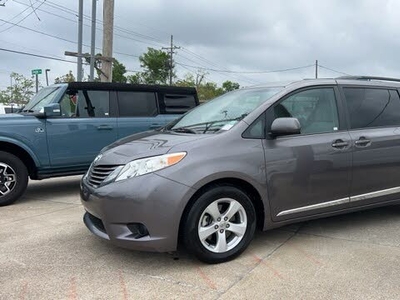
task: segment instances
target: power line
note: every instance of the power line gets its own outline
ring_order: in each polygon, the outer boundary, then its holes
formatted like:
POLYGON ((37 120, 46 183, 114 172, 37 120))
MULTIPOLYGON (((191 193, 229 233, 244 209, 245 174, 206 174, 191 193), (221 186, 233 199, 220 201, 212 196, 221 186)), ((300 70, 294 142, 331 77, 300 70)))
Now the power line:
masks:
POLYGON ((72 61, 71 61, 55 57, 48 56, 36 54, 20 51, 18 51, 10 49, 0 48, 0 51, 3 51, 17 54, 24 55, 41 58, 46 59, 54 60, 59 61, 71 63, 76 63, 78 62, 72 61))
MULTIPOLYGON (((130 35, 136 36, 140 38, 147 39, 159 43, 157 44, 152 42, 144 41, 120 34, 114 32, 114 35, 130 40, 141 43, 158 47, 166 44, 163 42, 159 42, 159 40, 153 37, 149 36, 126 29, 118 26, 114 26, 115 30, 130 35)), ((76 16, 77 12, 58 4, 54 4, 50 1, 46 1, 46 5, 53 9, 59 10, 68 14, 76 16)), ((77 21, 65 17, 43 9, 37 9, 37 10, 63 19, 72 22, 77 23, 77 21)), ((17 3, 26 6, 30 6, 27 4, 19 1, 13 0, 17 3)), ((100 20, 96 18, 96 24, 101 25, 104 23, 100 20)), ((90 16, 84 15, 84 19, 91 20, 90 16)), ((102 28, 96 28, 97 31, 102 31, 102 28)), ((91 27, 87 24, 83 25, 87 27, 91 27)))
POLYGON ((51 37, 57 39, 65 41, 71 43, 77 43, 74 41, 70 40, 57 36, 53 35, 40 31, 30 28, 20 25, 16 23, 10 22, 0 18, 0 21, 2 21, 6 23, 11 24, 18 27, 34 32, 40 34, 51 37))
MULTIPOLYGON (((222 69, 226 70, 225 68, 220 66, 219 64, 215 63, 204 57, 198 54, 197 54, 190 50, 183 47, 182 47, 184 52, 195 57, 199 60, 206 63, 206 64, 218 69, 222 69)), ((242 75, 238 74, 240 75, 233 75, 230 77, 237 79, 246 81, 250 83, 260 83, 255 80, 246 76, 242 75)), ((226 74, 223 75, 226 76, 226 74)))
MULTIPOLYGON (((151 45, 158 47, 161 45, 166 45, 166 43, 154 37, 126 29, 118 26, 114 26, 115 30, 119 31, 123 33, 131 35, 136 36, 143 39, 151 40, 152 42, 144 41, 129 37, 116 33, 113 34, 116 36, 118 36, 138 42, 151 45), (154 44, 153 42, 157 43, 159 44, 154 44)), ((77 12, 64 6, 54 3, 50 1, 46 1, 45 5, 72 15, 77 16, 77 12)), ((24 3, 15 0, 13 1, 22 5, 28 6, 28 4, 24 3)), ((101 25, 103 24, 103 21, 96 19, 96 24, 101 25)), ((83 15, 85 20, 91 20, 91 18, 87 15, 83 15)), ((51 14, 54 13, 41 9, 37 10, 45 12, 51 14)), ((68 18, 62 17, 64 20, 68 18)), ((75 19, 72 21, 76 23, 75 19)), ((101 30, 99 27, 97 30, 101 30)), ((59 17, 59 15, 55 15, 59 17)), ((67 19, 71 21, 73 20, 67 19)))
MULTIPOLYGON (((312 67, 314 67, 314 63, 309 65, 296 67, 284 69, 275 70, 257 71, 245 71, 225 70, 221 70, 210 68, 203 68, 203 69, 211 71, 219 72, 224 73, 243 74, 262 74, 275 73, 291 71, 301 69, 312 67)), ((194 66, 180 63, 177 62, 177 64, 189 67, 195 68, 199 68, 198 66, 194 66)))
MULTIPOLYGON (((28 30, 33 32, 47 36, 52 38, 64 41, 75 44, 77 44, 77 42, 67 39, 57 36, 40 31, 36 30, 20 25, 5 20, 0 18, 0 21, 7 22, 5 23, 15 24, 15 26, 28 30)), ((126 56, 135 57, 140 57, 137 55, 120 52, 114 51, 114 53, 126 56)), ((88 45, 84 44, 82 46, 89 47, 88 45)), ((96 49, 101 50, 101 48, 97 47, 96 48, 96 49)))
MULTIPOLYGON (((41 21, 41 20, 38 15, 36 11, 33 6, 32 0, 29 0, 33 11, 35 14, 38 20, 41 21)), ((39 7, 47 0, 45 0, 37 7, 39 7)))
MULTIPOLYGON (((27 8, 18 13, 13 17, 8 21, 11 21, 23 14, 23 13, 29 9, 29 7, 27 7, 27 8)), ((6 24, 5 22, 2 24, 0 24, 0 27, 5 25, 6 24)))
MULTIPOLYGON (((248 78, 240 78, 234 74, 226 74, 218 72, 214 72, 222 78, 226 79, 228 77, 232 78, 235 80, 241 80, 246 81, 250 83, 254 83, 254 81, 250 81, 246 79, 248 78)), ((192 59, 182 55, 181 53, 178 53, 179 57, 181 57, 196 64, 199 63, 192 59)), ((193 66, 193 68, 198 69, 205 70, 207 67, 202 64, 200 65, 202 66, 196 67, 193 66)), ((177 64, 182 67, 188 70, 190 70, 184 65, 186 64, 180 63, 178 62, 177 64)), ((188 64, 187 66, 189 66, 188 64)))
MULTIPOLYGON (((245 76, 238 74, 229 74, 221 72, 215 71, 214 72, 218 74, 223 78, 229 77, 234 79, 235 80, 246 81, 246 82, 254 84, 255 83, 259 83, 255 80, 251 79, 246 76, 245 76)), ((196 61, 181 54, 178 55, 183 58, 196 64, 200 64, 200 66, 186 65, 187 66, 194 68, 200 69, 207 70, 211 71, 209 67, 205 65, 203 61, 200 62, 202 63, 196 62, 196 61)), ((181 65, 182 67, 182 63, 180 63, 181 65)))
MULTIPOLYGON (((118 26, 114 26, 116 30, 124 31, 133 35, 135 35, 148 39, 150 39, 157 42, 162 45, 167 45, 168 43, 158 38, 140 33, 130 30, 118 26)), ((69 8, 59 4, 57 4, 53 2, 48 0, 46 5, 48 5, 51 7, 62 10, 65 12, 72 14, 76 16, 77 12, 69 8)), ((155 30, 155 29, 145 25, 138 23, 139 24, 150 29, 155 30)), ((85 15, 83 17, 89 20, 91 19, 89 16, 85 15)), ((96 21, 100 23, 101 26, 103 22, 97 19, 96 19, 96 21)), ((118 17, 120 16, 116 16, 114 17, 118 17)), ((157 30, 161 32, 163 31, 157 30)), ((13 0, 16 2, 18 1, 13 0)))
POLYGON ((350 74, 343 72, 332 69, 327 67, 320 64, 319 63, 319 67, 320 67, 327 70, 340 74, 347 75, 351 76, 350 75, 350 74))
MULTIPOLYGON (((36 10, 42 6, 46 0, 43 1, 43 2, 39 4, 35 9, 33 6, 33 5, 28 7, 28 9, 32 7, 33 11, 28 14, 23 18, 16 23, 5 29, 4 29, 1 31, 0 32, 1 33, 10 29, 24 21, 24 20, 34 13, 36 14, 36 10)), ((3 24, 5 24, 4 22, 3 24)), ((40 19, 39 20, 40 22, 40 19)))
MULTIPOLYGON (((0 40, 0 45, 3 45, 1 46, 6 47, 5 43, 6 44, 7 44, 17 47, 15 50, 18 51, 31 51, 35 53, 39 53, 39 52, 43 55, 45 55, 57 57, 50 53, 46 52, 43 51, 43 50, 30 47, 27 47, 14 43, 8 41, 0 40)), ((59 56, 58 56, 58 58, 63 58, 59 56)))

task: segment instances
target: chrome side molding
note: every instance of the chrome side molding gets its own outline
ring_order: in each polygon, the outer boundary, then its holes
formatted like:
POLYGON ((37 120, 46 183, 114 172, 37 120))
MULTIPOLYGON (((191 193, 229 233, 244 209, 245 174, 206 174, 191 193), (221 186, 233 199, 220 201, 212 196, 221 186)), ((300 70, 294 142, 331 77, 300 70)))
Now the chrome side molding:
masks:
POLYGON ((357 195, 326 202, 301 207, 283 211, 277 214, 278 217, 281 216, 298 213, 318 209, 325 208, 352 202, 360 201, 369 199, 382 196, 398 193, 400 193, 400 187, 395 187, 391 188, 378 191, 357 195))

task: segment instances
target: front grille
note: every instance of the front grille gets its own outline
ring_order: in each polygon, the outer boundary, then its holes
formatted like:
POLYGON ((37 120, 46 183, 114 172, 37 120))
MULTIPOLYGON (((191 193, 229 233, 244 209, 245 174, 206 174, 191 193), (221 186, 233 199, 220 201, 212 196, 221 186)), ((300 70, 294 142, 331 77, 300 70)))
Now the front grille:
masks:
POLYGON ((99 166, 94 166, 89 170, 88 177, 88 181, 93 187, 97 187, 120 165, 97 165, 99 166))

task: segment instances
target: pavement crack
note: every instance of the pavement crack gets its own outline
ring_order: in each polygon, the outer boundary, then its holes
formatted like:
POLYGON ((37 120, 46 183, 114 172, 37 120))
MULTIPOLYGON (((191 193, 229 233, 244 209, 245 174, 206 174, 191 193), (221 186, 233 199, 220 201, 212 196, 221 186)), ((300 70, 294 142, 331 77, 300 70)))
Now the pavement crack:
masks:
POLYGON ((241 276, 240 277, 238 280, 233 283, 224 291, 220 293, 217 299, 221 298, 222 296, 231 290, 231 288, 238 284, 239 283, 249 274, 261 264, 263 260, 264 260, 272 256, 277 251, 285 245, 294 237, 297 235, 302 226, 302 225, 295 231, 291 233, 294 233, 287 238, 280 244, 276 247, 268 254, 264 257, 262 257, 260 261, 256 263, 256 265, 247 272, 241 276))

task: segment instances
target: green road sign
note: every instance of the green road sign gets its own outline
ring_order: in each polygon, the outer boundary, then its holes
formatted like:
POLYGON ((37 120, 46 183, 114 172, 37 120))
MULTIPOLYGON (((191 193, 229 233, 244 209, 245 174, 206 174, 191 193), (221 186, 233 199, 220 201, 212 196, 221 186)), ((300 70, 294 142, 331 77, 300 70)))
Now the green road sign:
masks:
POLYGON ((35 69, 31 71, 32 73, 32 75, 38 75, 42 74, 42 69, 35 69))

